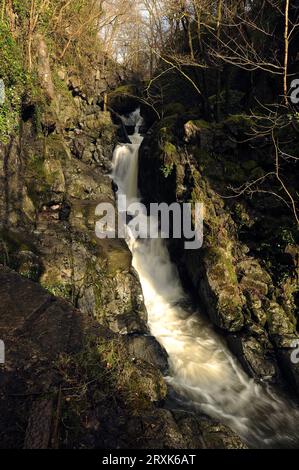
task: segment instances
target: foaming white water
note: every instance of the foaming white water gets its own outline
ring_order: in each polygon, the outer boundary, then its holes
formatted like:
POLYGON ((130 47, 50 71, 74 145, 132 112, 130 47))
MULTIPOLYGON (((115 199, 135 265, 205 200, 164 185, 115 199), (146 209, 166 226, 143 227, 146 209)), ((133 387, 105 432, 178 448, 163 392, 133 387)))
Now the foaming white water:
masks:
MULTIPOLYGON (((228 425, 234 430, 252 447, 292 447, 299 443, 297 439, 299 417, 299 412, 295 406, 276 396, 274 392, 256 383, 246 375, 218 336, 200 315, 186 307, 186 296, 182 288, 176 268, 171 262, 165 243, 160 239, 143 240, 134 239, 128 228, 128 243, 133 255, 133 264, 140 276, 151 332, 165 348, 169 355, 170 374, 167 380, 180 395, 195 407, 228 425)), ((137 182, 138 164, 138 151, 142 141, 139 131, 141 123, 138 110, 125 121, 128 126, 136 123, 135 134, 132 138, 132 143, 116 148, 113 161, 114 165, 113 176, 119 187, 119 193, 124 194, 130 199, 137 200, 138 196, 137 182)), ((145 223, 141 218, 140 223, 145 223)))
POLYGON ((143 138, 139 133, 140 126, 142 125, 142 118, 140 114, 140 110, 138 109, 128 117, 122 117, 125 125, 135 126, 135 135, 130 136, 131 144, 125 144, 117 146, 114 152, 113 161, 113 169, 112 178, 118 185, 120 193, 126 195, 128 203, 129 204, 138 198, 138 155, 140 146, 142 142, 143 138))

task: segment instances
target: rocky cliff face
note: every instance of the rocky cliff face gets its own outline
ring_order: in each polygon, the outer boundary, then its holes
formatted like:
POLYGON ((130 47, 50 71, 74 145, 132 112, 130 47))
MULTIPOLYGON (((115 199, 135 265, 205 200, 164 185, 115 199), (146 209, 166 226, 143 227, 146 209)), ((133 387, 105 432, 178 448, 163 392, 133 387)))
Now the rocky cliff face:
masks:
POLYGON ((166 117, 153 127, 143 143, 140 157, 139 182, 146 202, 204 202, 204 245, 200 250, 184 251, 181 241, 173 240, 169 243, 170 252, 180 271, 182 278, 214 325, 226 336, 229 345, 248 373, 256 379, 284 386, 285 377, 295 390, 299 390, 298 366, 291 362, 292 343, 298 339, 297 323, 298 279, 298 247, 295 240, 296 231, 279 202, 268 194, 256 194, 254 199, 242 194, 238 197, 226 198, 228 186, 241 187, 246 181, 263 177, 267 164, 250 144, 245 143, 248 118, 240 116, 233 116, 220 124, 212 124, 199 120, 193 120, 192 116, 181 113, 166 117))
POLYGON ((131 268, 131 257, 124 241, 99 241, 95 235, 95 209, 100 202, 115 202, 110 180, 107 174, 110 170, 112 150, 115 144, 115 129, 109 113, 103 113, 97 105, 91 103, 95 97, 88 99, 72 96, 73 80, 69 80, 70 89, 56 95, 51 106, 57 108, 55 113, 49 108, 40 118, 40 127, 45 130, 39 133, 36 129, 35 115, 26 117, 21 123, 19 135, 11 138, 10 143, 1 146, 1 195, 0 199, 1 219, 1 261, 15 269, 21 274, 39 282, 51 293, 63 296, 87 313, 92 312, 108 325, 115 321, 114 329, 128 331, 146 331, 146 319, 139 282, 131 268), (113 306, 119 320, 111 319, 102 304, 113 306), (139 325, 132 312, 141 318, 139 325), (67 98, 69 106, 64 106, 67 98))

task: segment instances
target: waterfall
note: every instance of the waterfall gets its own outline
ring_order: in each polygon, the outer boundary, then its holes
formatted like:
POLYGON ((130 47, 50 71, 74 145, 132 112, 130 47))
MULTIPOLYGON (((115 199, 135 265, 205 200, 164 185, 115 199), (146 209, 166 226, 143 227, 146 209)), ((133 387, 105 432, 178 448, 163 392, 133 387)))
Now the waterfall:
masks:
POLYGON ((131 125, 135 126, 135 132, 133 136, 130 136, 131 144, 120 145, 116 147, 113 158, 113 171, 112 178, 118 185, 120 193, 126 195, 128 203, 129 204, 135 200, 138 201, 138 162, 139 148, 144 138, 139 133, 140 125, 141 127, 143 121, 140 112, 139 108, 128 117, 123 117, 124 125, 131 125))
MULTIPOLYGON (((186 306, 188 300, 182 287, 176 267, 171 262, 165 242, 161 239, 135 239, 128 229, 128 244, 133 254, 133 265, 139 274, 148 315, 148 321, 151 332, 166 350, 169 356, 170 373, 166 379, 176 391, 184 402, 231 427, 250 447, 261 448, 275 448, 294 447, 298 445, 299 411, 293 404, 278 396, 270 388, 257 383, 248 377, 232 355, 220 337, 216 335, 206 319, 186 306)), ((131 138, 132 144, 119 145, 114 152, 112 176, 119 187, 119 194, 126 195, 130 200, 137 201, 139 196, 137 183, 138 167, 138 152, 143 139, 139 132, 142 122, 139 109, 123 120, 126 125, 135 125, 135 133, 131 138)))

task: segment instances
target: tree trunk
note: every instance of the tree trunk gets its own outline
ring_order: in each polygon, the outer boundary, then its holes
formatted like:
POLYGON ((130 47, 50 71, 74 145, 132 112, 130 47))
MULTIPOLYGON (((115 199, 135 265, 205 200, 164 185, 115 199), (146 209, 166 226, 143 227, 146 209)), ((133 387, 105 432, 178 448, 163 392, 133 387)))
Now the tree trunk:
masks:
POLYGON ((284 65, 284 89, 283 87, 284 93, 284 98, 286 106, 288 106, 288 72, 289 50, 289 18, 290 0, 286 0, 285 13, 285 31, 284 36, 285 44, 284 65))

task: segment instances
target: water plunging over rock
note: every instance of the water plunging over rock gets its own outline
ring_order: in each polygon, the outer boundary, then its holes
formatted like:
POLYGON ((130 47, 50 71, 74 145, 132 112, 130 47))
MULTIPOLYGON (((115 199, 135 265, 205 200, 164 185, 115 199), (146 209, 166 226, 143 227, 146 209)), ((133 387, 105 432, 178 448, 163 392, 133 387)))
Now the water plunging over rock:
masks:
MULTIPOLYGON (((193 408, 198 409, 228 425, 244 439, 252 447, 294 447, 297 442, 296 432, 299 412, 295 406, 280 398, 271 390, 259 385, 245 374, 224 344, 198 312, 189 312, 179 305, 186 299, 176 268, 171 262, 165 243, 160 239, 134 239, 128 228, 128 243, 133 255, 133 265, 139 273, 148 314, 148 320, 151 332, 166 350, 169 356, 170 371, 167 380, 173 387, 193 408)), ((138 151, 143 139, 139 133, 140 115, 138 111, 126 119, 126 124, 136 123, 135 134, 131 137, 132 143, 116 147, 113 163, 113 177, 119 188, 119 194, 125 195, 131 200, 138 200, 137 178, 138 166, 138 151)))

